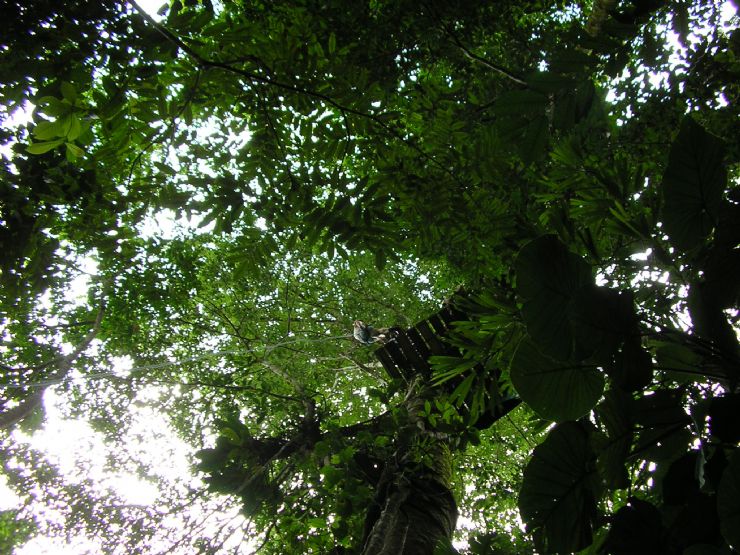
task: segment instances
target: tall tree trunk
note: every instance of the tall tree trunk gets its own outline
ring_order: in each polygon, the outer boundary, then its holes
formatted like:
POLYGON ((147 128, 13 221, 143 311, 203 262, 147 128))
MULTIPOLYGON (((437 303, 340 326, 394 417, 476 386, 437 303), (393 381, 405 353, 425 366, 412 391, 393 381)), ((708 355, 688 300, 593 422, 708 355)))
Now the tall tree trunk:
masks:
POLYGON ((418 397, 407 404, 410 418, 405 430, 407 439, 396 453, 393 461, 389 461, 379 484, 376 505, 368 510, 362 555, 432 555, 438 545, 450 545, 458 514, 456 504, 450 488, 452 460, 446 437, 425 430, 417 416, 423 400, 418 397))

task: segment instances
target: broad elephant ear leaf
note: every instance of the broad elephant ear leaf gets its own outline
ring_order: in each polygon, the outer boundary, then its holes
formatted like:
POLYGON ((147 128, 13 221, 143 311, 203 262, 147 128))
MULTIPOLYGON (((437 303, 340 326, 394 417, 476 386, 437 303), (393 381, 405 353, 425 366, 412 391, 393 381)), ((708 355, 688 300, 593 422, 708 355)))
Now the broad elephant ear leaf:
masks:
POLYGON ((652 394, 646 394, 635 401, 634 406, 635 423, 639 431, 637 435, 634 451, 646 460, 657 462, 670 462, 679 456, 686 450, 686 446, 691 440, 691 433, 688 427, 691 423, 691 419, 685 410, 681 390, 657 390, 652 394))
POLYGON ((532 340, 526 338, 519 345, 511 363, 511 381, 523 401, 544 418, 560 422, 576 419, 584 415, 596 405, 604 389, 605 381, 603 374, 594 366, 585 366, 581 363, 556 360, 540 352, 532 340))
POLYGON ((629 476, 626 466, 626 461, 629 455, 633 440, 633 429, 634 425, 633 402, 630 394, 618 388, 612 388, 605 394, 604 399, 596 409, 597 418, 603 423, 607 434, 592 436, 592 443, 597 453, 597 468, 607 489, 612 490, 627 488, 630 483, 629 476))
POLYGON ((664 552, 663 538, 664 530, 660 513, 656 507, 650 503, 636 498, 631 498, 628 504, 620 508, 612 518, 612 525, 604 545, 604 550, 609 553, 625 554, 630 553, 659 553, 664 552))
POLYGON ((568 360, 573 352, 574 344, 573 330, 567 320, 572 299, 576 292, 584 286, 593 283, 590 265, 578 255, 569 251, 554 235, 544 235, 526 244, 519 252, 515 265, 517 280, 517 295, 523 303, 522 313, 529 334, 543 352, 560 360, 568 360))
POLYGON ((664 204, 663 209, 663 222, 671 242, 678 249, 686 251, 698 246, 710 233, 717 222, 723 193, 727 179, 727 172, 723 162, 725 151, 724 143, 718 138, 704 130, 691 116, 685 116, 678 135, 671 148, 668 165, 663 177, 662 190, 664 204))
POLYGON ((720 480, 717 497, 717 505, 720 522, 721 533, 729 545, 736 550, 740 547, 740 451, 736 450, 733 454, 720 480))
POLYGON ((578 359, 587 359, 602 364, 609 364, 620 345, 629 338, 637 320, 630 296, 606 287, 584 286, 574 294, 570 308, 569 315, 575 341, 575 354, 578 359))
POLYGON ((517 285, 517 293, 525 299, 531 299, 541 294, 543 289, 559 295, 570 296, 582 286, 593 281, 589 264, 578 255, 568 250, 566 246, 554 235, 548 234, 533 240, 522 247, 517 257, 516 263, 517 285))
POLYGON ((524 471, 522 488, 519 497, 519 510, 529 530, 542 530, 547 543, 547 553, 568 553, 582 550, 593 542, 593 524, 596 514, 597 480, 595 472, 595 456, 591 447, 587 430, 577 422, 566 422, 554 428, 542 444, 536 447, 529 463, 524 471))

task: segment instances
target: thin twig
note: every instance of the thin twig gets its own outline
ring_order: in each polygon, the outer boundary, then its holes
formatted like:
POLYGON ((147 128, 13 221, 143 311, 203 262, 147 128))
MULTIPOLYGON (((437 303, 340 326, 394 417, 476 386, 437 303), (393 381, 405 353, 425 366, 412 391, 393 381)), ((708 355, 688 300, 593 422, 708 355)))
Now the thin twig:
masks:
POLYGON ((495 64, 492 62, 472 52, 461 43, 457 39, 453 34, 452 36, 454 41, 467 57, 491 69, 508 78, 518 84, 527 87, 528 85, 525 81, 519 78, 504 68, 495 64))
POLYGON ((444 33, 448 35, 459 49, 469 58, 491 69, 520 85, 527 87, 527 83, 511 71, 485 58, 474 53, 466 47, 449 26, 443 23, 441 19, 430 6, 423 5, 439 23, 444 33))

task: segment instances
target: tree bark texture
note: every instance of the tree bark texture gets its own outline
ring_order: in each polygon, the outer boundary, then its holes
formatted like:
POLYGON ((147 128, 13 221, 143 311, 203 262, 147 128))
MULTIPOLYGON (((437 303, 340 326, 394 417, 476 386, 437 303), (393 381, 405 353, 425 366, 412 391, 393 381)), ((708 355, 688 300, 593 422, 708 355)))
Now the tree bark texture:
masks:
POLYGON ((424 421, 418 417, 423 401, 420 395, 407 400, 409 421, 405 429, 401 431, 400 436, 405 436, 393 460, 387 462, 384 475, 379 482, 375 505, 368 510, 362 555, 432 555, 439 544, 449 545, 458 515, 456 503, 450 488, 452 469, 452 456, 446 437, 426 429, 424 421))
POLYGON ((456 503, 449 489, 432 478, 412 477, 392 485, 387 495, 379 516, 372 528, 362 551, 363 555, 431 555, 439 543, 449 542, 456 525, 457 515, 456 503))

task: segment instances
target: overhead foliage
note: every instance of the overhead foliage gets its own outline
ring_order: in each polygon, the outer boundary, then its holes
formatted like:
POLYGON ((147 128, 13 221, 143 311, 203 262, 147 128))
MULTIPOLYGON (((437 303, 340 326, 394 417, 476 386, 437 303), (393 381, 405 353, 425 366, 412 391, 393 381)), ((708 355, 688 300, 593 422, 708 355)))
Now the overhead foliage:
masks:
POLYGON ((465 553, 725 553, 738 548, 740 209, 738 178, 740 38, 732 5, 706 1, 621 1, 229 2, 177 0, 151 15, 135 2, 77 2, 74 7, 41 0, 4 3, 0 59, 4 156, 0 176, 0 417, 4 473, 26 505, 6 516, 5 528, 55 536, 80 534, 97 540, 101 551, 211 553, 242 547, 268 553, 447 553, 458 539, 465 553), (91 479, 72 479, 24 441, 44 425, 44 392, 54 387, 67 417, 85 420, 112 450, 109 465, 155 482, 162 493, 160 506, 137 509, 91 479), (368 346, 352 342, 353 320, 405 329, 440 311, 455 315, 446 334, 430 324, 425 371, 387 373, 368 346), (143 415, 155 413, 192 448, 193 478, 170 476, 131 445, 143 415), (59 517, 48 520, 31 494, 40 487, 59 517), (182 518, 179 529, 160 515, 182 518), (455 530, 459 513, 470 523, 455 530))

